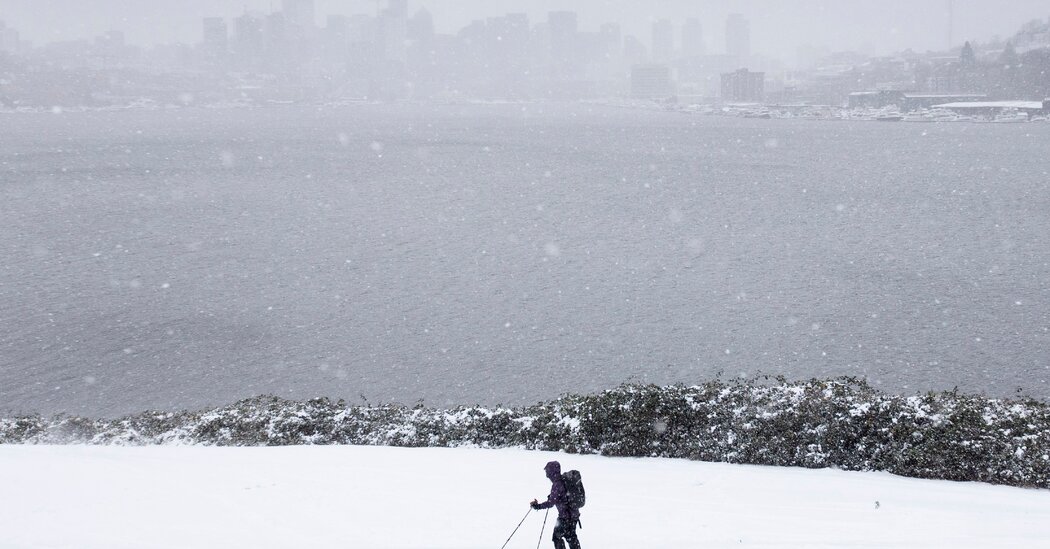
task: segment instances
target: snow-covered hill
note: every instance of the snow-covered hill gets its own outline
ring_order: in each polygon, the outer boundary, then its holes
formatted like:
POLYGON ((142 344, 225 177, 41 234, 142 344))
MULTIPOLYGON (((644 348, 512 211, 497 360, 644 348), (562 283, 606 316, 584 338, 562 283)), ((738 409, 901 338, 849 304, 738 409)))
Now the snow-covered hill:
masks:
MULTIPOLYGON (((527 501, 545 496, 549 487, 541 467, 552 458, 583 473, 589 496, 580 537, 586 549, 765 547, 991 548, 1046 547, 1050 539, 1050 491, 904 478, 886 474, 719 464, 667 459, 610 458, 512 450, 314 446, 255 448, 167 446, 137 447, 0 445, 0 547, 153 548, 289 548, 293 547, 498 549, 528 510, 527 501)), ((507 548, 535 548, 543 521, 542 512, 531 514, 507 548)), ((552 515, 541 547, 548 547, 552 515)))

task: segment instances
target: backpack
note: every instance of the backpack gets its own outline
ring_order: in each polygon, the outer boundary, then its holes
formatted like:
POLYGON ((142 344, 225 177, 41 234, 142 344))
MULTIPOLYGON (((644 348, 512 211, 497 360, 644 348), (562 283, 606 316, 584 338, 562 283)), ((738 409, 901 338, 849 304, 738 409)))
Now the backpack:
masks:
POLYGON ((576 470, 572 470, 562 475, 566 491, 566 498, 571 508, 577 510, 583 507, 586 501, 586 496, 580 472, 576 470))

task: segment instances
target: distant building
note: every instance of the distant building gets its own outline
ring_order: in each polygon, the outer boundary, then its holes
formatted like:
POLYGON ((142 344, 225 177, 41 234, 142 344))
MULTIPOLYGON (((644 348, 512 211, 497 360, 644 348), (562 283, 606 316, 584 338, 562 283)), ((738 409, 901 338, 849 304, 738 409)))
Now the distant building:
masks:
POLYGON ((434 40, 435 30, 432 14, 424 8, 421 8, 407 21, 407 38, 419 42, 424 42, 428 43, 434 40))
POLYGON ((863 108, 881 108, 889 106, 900 106, 903 102, 905 93, 895 90, 879 90, 875 91, 871 91, 853 92, 848 95, 848 107, 852 109, 863 108))
POLYGON ((624 40, 620 25, 615 23, 607 23, 601 25, 599 33, 602 46, 601 54, 611 59, 617 59, 623 55, 624 47, 624 40))
POLYGON ((761 72, 752 72, 745 68, 729 73, 722 73, 721 78, 721 99, 725 102, 760 102, 764 100, 765 89, 764 85, 765 73, 761 72))
POLYGON ((293 29, 296 34, 312 35, 316 25, 316 13, 314 0, 283 0, 283 10, 287 24, 293 29))
POLYGON ((1029 116, 1044 115, 1050 113, 1050 99, 1042 101, 978 101, 958 102, 935 105, 935 108, 951 110, 957 113, 990 117, 1007 112, 1022 112, 1029 116))
POLYGON ((357 45, 363 48, 365 44, 370 44, 375 42, 377 33, 377 22, 375 18, 371 16, 363 14, 355 14, 349 18, 349 37, 351 45, 357 45))
POLYGON ((325 33, 328 37, 325 41, 335 41, 344 44, 349 44, 349 34, 350 24, 348 16, 335 14, 336 15, 328 15, 326 19, 325 33))
POLYGON ((20 35, 15 29, 6 27, 5 23, 0 20, 0 52, 13 53, 18 53, 20 48, 20 35))
POLYGON ((626 83, 627 75, 625 71, 624 41, 620 25, 612 22, 601 25, 597 38, 597 43, 594 62, 592 66, 593 73, 600 83, 599 94, 609 96, 621 95, 627 90, 626 83))
POLYGON ((682 31, 682 57, 687 58, 692 58, 704 55, 706 50, 704 40, 702 27, 700 21, 695 18, 689 18, 683 26, 682 31))
POLYGON ((330 72, 338 73, 340 69, 345 67, 348 57, 350 42, 350 28, 349 17, 342 15, 327 15, 326 23, 322 37, 321 47, 322 57, 329 67, 335 67, 330 72))
POLYGON ((548 22, 550 53, 550 57, 552 64, 552 76, 557 80, 572 79, 578 75, 579 69, 577 60, 579 35, 577 13, 570 11, 556 11, 548 13, 548 22))
POLYGON ((226 22, 223 18, 215 17, 203 18, 203 36, 202 49, 206 55, 215 60, 225 57, 229 50, 229 40, 228 27, 226 22))
POLYGON ((290 60, 291 40, 285 14, 279 12, 266 15, 264 26, 264 51, 260 57, 268 69, 285 71, 293 64, 290 60))
POLYGON ((408 18, 408 0, 388 0, 387 12, 396 17, 408 18))
POLYGON ((727 20, 726 27, 726 53, 731 56, 737 57, 740 62, 745 62, 751 56, 751 44, 750 25, 748 20, 742 14, 730 14, 727 20))
POLYGON ((96 54, 102 59, 104 63, 110 63, 117 62, 123 58, 126 46, 124 32, 112 30, 106 32, 95 39, 95 46, 96 54))
POLYGON ((987 101, 988 97, 986 94, 904 94, 900 107, 904 111, 911 111, 931 108, 940 104, 987 101))
POLYGON ((673 57, 675 44, 674 37, 674 27, 671 21, 667 19, 661 19, 653 23, 652 28, 652 58, 654 63, 670 63, 673 57))
POLYGON ((631 97, 638 99, 666 99, 675 95, 671 76, 671 70, 668 65, 656 64, 635 65, 631 72, 631 97))
POLYGON ((624 58, 628 66, 632 66, 646 63, 648 59, 648 50, 640 40, 635 35, 625 35, 623 38, 623 52, 624 58))
POLYGON ((283 0, 284 31, 287 42, 283 45, 281 54, 285 57, 285 71, 289 74, 301 74, 308 71, 309 63, 314 56, 315 42, 318 34, 314 0, 283 0))
POLYGON ((387 8, 383 12, 378 20, 378 38, 377 43, 381 52, 381 58, 385 61, 403 65, 407 59, 407 51, 406 44, 408 29, 407 3, 403 0, 390 0, 387 8))
POLYGON ((235 65, 239 70, 254 71, 261 70, 262 59, 266 46, 266 37, 265 33, 266 19, 262 14, 246 12, 244 14, 234 19, 233 32, 231 47, 234 55, 235 65))

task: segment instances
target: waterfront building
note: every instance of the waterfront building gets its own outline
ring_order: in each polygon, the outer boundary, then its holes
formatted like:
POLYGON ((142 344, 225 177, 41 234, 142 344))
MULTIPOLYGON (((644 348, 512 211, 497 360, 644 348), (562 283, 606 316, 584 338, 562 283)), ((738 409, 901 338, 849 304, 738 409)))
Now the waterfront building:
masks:
POLYGON ((745 68, 729 73, 722 73, 721 78, 721 98, 723 102, 761 102, 764 98, 764 88, 765 72, 752 72, 745 68))

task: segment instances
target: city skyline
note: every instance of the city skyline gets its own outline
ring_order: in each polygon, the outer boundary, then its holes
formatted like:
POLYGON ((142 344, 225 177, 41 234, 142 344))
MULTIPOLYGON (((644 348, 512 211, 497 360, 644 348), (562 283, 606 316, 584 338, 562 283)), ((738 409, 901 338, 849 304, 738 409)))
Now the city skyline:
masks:
POLYGON ((432 11, 412 8, 409 0, 377 0, 378 14, 326 14, 320 0, 275 0, 267 10, 244 10, 232 17, 213 15, 198 19, 194 41, 141 48, 121 30, 106 31, 88 40, 68 41, 33 47, 21 40, 18 29, 0 27, 0 69, 11 75, 0 82, 0 101, 9 106, 33 104, 132 104, 139 100, 220 103, 226 101, 258 103, 327 99, 392 101, 460 98, 573 99, 624 97, 653 100, 843 104, 856 94, 891 91, 932 93, 945 98, 988 97, 1006 100, 1041 100, 1050 95, 1046 74, 1050 74, 1050 19, 1036 19, 1017 27, 1004 41, 975 43, 974 47, 900 52, 882 57, 866 51, 838 51, 814 46, 774 57, 754 46, 766 35, 745 13, 735 12, 706 26, 700 18, 652 20, 636 35, 615 22, 593 28, 574 10, 553 10, 536 17, 520 12, 476 20, 452 34, 440 32, 432 11))
MULTIPOLYGON (((664 19, 673 23, 676 47, 682 47, 682 26, 690 19, 696 19, 703 31, 702 46, 709 52, 723 52, 726 48, 726 21, 732 13, 740 13, 750 25, 751 52, 792 63, 799 48, 814 47, 840 51, 853 50, 871 54, 886 54, 907 49, 919 51, 948 49, 949 37, 956 48, 967 40, 987 41, 994 36, 1007 36, 1025 21, 1050 15, 1043 3, 1031 0, 1012 1, 1011 10, 1003 10, 994 2, 982 0, 956 1, 954 23, 950 24, 947 0, 864 2, 846 6, 826 0, 801 0, 789 6, 768 0, 688 2, 669 0, 654 8, 617 0, 597 0, 563 3, 541 0, 521 6, 521 2, 462 0, 454 7, 438 1, 409 1, 406 6, 411 15, 424 6, 432 15, 438 33, 455 34, 473 21, 520 11, 534 23, 546 20, 549 11, 576 11, 580 30, 597 31, 604 23, 620 23, 624 35, 633 35, 649 48, 653 47, 653 26, 664 19)), ((202 41, 201 19, 218 16, 229 21, 247 10, 267 13, 281 10, 281 0, 187 0, 178 4, 161 2, 147 4, 133 0, 96 0, 86 12, 80 3, 69 0, 6 0, 0 11, 0 18, 35 45, 64 40, 90 39, 111 30, 122 31, 129 44, 145 46, 177 42, 194 44, 202 41)), ((317 0, 311 18, 322 27, 327 15, 375 14, 386 2, 317 0)))

